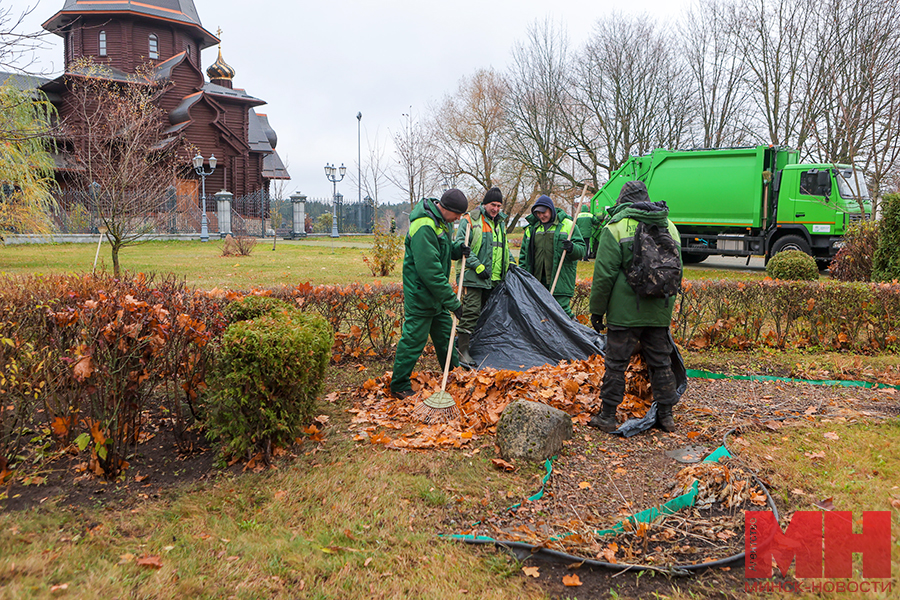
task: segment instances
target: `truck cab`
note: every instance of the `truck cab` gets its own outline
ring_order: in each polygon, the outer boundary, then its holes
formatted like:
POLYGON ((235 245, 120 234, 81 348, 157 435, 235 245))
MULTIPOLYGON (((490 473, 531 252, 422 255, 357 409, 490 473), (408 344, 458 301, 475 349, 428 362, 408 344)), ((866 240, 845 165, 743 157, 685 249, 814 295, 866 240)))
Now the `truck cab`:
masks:
POLYGON ((785 166, 778 174, 774 183, 777 193, 775 228, 768 233, 767 256, 789 249, 802 250, 822 262, 830 260, 842 245, 842 237, 851 222, 867 218, 871 211, 871 201, 861 174, 846 165, 812 164, 795 164, 785 166))

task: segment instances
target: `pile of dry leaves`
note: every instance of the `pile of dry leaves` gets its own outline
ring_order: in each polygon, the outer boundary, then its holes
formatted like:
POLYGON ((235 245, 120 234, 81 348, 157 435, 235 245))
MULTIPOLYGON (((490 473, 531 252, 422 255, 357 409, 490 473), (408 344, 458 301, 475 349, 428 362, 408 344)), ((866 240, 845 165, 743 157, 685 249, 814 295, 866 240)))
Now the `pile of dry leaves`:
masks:
MULTIPOLYGON (((355 440, 383 444, 392 448, 413 448, 460 447, 475 436, 495 432, 500 415, 509 403, 522 399, 544 403, 569 413, 577 424, 585 424, 599 408, 599 391, 605 369, 603 356, 595 355, 585 360, 535 367, 522 372, 487 368, 476 371, 456 369, 448 376, 447 390, 456 401, 463 414, 459 419, 446 424, 422 425, 410 416, 415 406, 440 388, 442 373, 423 371, 412 373, 412 385, 416 394, 404 400, 397 399, 390 395, 391 374, 367 381, 352 396, 352 425, 360 430, 355 440), (397 432, 390 436, 384 429, 397 432)), ((626 392, 624 401, 619 407, 618 416, 621 421, 634 417, 643 417, 652 402, 646 365, 639 355, 634 355, 626 373, 626 392)))

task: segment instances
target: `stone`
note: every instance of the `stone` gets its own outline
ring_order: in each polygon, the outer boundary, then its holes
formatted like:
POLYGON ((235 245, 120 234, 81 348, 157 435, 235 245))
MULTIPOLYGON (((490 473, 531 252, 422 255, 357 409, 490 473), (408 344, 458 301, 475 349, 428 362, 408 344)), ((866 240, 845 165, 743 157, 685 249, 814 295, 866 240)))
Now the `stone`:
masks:
POLYGON ((507 460, 524 460, 534 462, 541 462, 559 453, 563 445, 563 441, 571 438, 573 434, 572 419, 567 413, 542 403, 525 400, 518 400, 508 405, 502 413, 497 426, 496 440, 503 458, 507 460))

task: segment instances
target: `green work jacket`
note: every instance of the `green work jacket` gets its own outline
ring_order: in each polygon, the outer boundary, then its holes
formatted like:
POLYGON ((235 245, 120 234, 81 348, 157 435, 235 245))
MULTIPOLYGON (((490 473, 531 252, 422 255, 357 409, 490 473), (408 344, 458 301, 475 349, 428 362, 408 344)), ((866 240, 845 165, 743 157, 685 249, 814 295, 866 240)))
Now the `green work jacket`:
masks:
MULTIPOLYGON (((567 254, 554 291, 554 295, 572 297, 574 293, 576 279, 577 263, 585 255, 586 247, 582 235, 570 217, 562 210, 557 207, 555 220, 551 224, 551 228, 555 230, 554 241, 553 261, 554 269, 558 268, 559 263, 562 256, 562 243, 572 230, 571 240, 574 246, 573 252, 567 254)), ((519 256, 519 265, 528 272, 535 274, 535 261, 533 239, 535 231, 542 225, 535 215, 531 214, 525 219, 529 222, 525 229, 519 256)), ((555 270, 547 283, 548 289, 552 284, 552 278, 555 274, 555 270)))
MULTIPOLYGON (((456 242, 461 244, 465 242, 467 232, 471 226, 469 244, 471 252, 466 261, 466 269, 462 286, 476 288, 491 289, 495 283, 504 279, 511 263, 514 264, 507 237, 505 226, 506 215, 501 211, 495 220, 486 216, 479 207, 460 218, 460 223, 456 236, 456 242), (489 279, 481 279, 477 274, 486 270, 492 275, 489 279)), ((459 283, 459 272, 462 261, 457 261, 457 283, 459 283)))
POLYGON ((407 315, 432 316, 448 311, 454 310, 461 305, 449 281, 451 261, 462 256, 461 245, 452 240, 452 225, 445 221, 438 208, 436 199, 427 198, 419 202, 413 209, 410 215, 410 227, 405 240, 405 250, 403 268, 404 310, 407 315))
POLYGON ((651 211, 642 209, 641 205, 658 205, 663 203, 627 203, 609 207, 610 220, 601 232, 595 261, 590 300, 590 310, 592 314, 605 315, 607 324, 612 326, 627 327, 670 327, 675 302, 675 298, 641 298, 638 304, 636 293, 628 283, 625 275, 633 260, 633 239, 639 221, 668 228, 670 234, 679 246, 680 254, 680 234, 668 216, 668 209, 651 211))

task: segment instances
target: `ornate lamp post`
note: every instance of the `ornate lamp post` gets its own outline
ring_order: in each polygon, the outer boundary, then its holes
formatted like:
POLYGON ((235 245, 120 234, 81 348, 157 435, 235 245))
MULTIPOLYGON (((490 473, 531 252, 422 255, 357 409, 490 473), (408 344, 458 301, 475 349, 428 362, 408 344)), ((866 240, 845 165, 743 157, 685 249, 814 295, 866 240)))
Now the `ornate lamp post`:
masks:
POLYGON ((332 165, 326 164, 325 169, 326 178, 333 183, 333 213, 332 232, 330 237, 335 238, 339 237, 337 222, 337 199, 336 184, 342 180, 346 174, 346 168, 343 164, 337 169, 332 165), (339 178, 336 174, 336 171, 339 172, 339 178))
POLYGON ((201 224, 201 241, 205 242, 209 240, 208 227, 208 220, 206 208, 205 178, 213 173, 216 167, 217 161, 213 153, 208 160, 210 168, 208 172, 203 170, 204 158, 199 152, 193 157, 192 162, 195 172, 201 179, 201 201, 202 205, 201 224))

